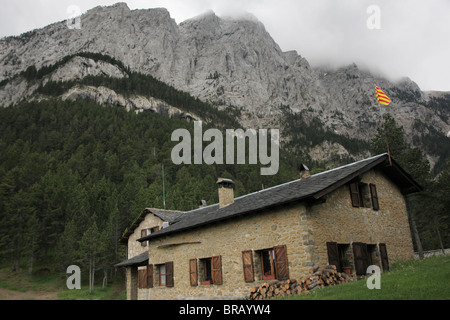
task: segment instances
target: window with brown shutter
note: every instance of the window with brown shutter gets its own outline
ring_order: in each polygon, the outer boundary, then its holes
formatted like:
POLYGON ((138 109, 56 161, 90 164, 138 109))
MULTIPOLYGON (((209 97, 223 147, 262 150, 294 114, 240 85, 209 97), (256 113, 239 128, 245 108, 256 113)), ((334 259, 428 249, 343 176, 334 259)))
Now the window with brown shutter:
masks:
POLYGON ((288 280, 289 278, 289 270, 287 256, 287 249, 286 245, 284 245, 280 246, 274 247, 275 258, 275 262, 277 278, 279 280, 288 280))
POLYGON ((174 272, 173 266, 173 262, 168 262, 165 264, 166 274, 166 287, 174 287, 174 283, 173 270, 174 272))
POLYGON ((243 268, 244 278, 245 282, 254 282, 254 274, 253 259, 253 255, 251 250, 246 251, 242 252, 243 268))
POLYGON ((335 265, 337 269, 337 270, 341 270, 339 253, 338 244, 335 242, 330 242, 325 245, 327 245, 328 261, 329 265, 335 265))
POLYGON ((388 272, 389 270, 389 262, 387 253, 386 244, 379 243, 379 248, 381 261, 382 263, 383 271, 388 272))
POLYGON ((359 190, 358 183, 351 183, 350 186, 350 191, 352 206, 355 207, 359 208, 361 205, 360 194, 359 190))
POLYGON ((190 281, 190 285, 193 286, 197 286, 198 284, 198 274, 197 263, 197 259, 191 259, 189 262, 190 281))
POLYGON ((212 257, 211 265, 212 273, 212 278, 213 284, 220 285, 224 284, 223 283, 222 274, 222 257, 220 256, 214 256, 216 257, 212 257))
POLYGON ((142 281, 143 273, 142 271, 144 270, 138 270, 138 289, 141 289, 142 287, 143 279, 142 281))
POLYGON ((138 270, 138 288, 141 289, 147 288, 147 269, 140 269, 142 270, 138 270))
POLYGON ((153 265, 147 265, 147 288, 153 288, 153 265))
MULTIPOLYGON (((147 236, 147 229, 142 229, 141 232, 141 238, 143 238, 147 236)), ((144 247, 146 247, 148 245, 148 241, 143 241, 142 243, 141 241, 141 246, 144 247)))
POLYGON ((367 271, 367 269, 369 265, 369 256, 367 246, 367 244, 363 243, 355 243, 357 242, 353 243, 353 248, 355 267, 356 271, 355 269, 357 275, 365 275, 367 271))
POLYGON ((379 204, 377 192, 376 185, 372 184, 370 184, 370 189, 372 201, 372 205, 374 210, 378 211, 380 208, 379 209, 379 204))

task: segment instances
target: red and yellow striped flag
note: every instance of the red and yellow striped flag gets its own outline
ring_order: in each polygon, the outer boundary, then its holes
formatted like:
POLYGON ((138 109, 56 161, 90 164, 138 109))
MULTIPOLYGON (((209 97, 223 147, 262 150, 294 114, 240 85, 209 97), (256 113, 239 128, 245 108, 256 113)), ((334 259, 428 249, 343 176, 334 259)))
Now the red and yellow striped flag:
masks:
POLYGON ((378 102, 383 105, 389 105, 391 103, 391 99, 377 86, 375 86, 377 99, 378 102))

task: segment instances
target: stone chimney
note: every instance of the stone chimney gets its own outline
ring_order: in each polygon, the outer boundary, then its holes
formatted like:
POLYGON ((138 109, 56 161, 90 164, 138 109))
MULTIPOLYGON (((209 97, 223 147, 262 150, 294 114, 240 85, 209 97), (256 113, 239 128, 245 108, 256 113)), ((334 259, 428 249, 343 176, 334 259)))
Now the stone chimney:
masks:
POLYGON ((234 203, 234 183, 233 181, 229 179, 219 178, 217 182, 216 182, 218 186, 219 204, 219 209, 223 208, 234 203))
POLYGON ((300 167, 300 179, 305 179, 310 177, 311 175, 310 176, 310 171, 308 167, 306 165, 302 164, 300 167))
POLYGON ((207 207, 207 203, 206 200, 201 200, 199 204, 199 208, 203 208, 207 207))

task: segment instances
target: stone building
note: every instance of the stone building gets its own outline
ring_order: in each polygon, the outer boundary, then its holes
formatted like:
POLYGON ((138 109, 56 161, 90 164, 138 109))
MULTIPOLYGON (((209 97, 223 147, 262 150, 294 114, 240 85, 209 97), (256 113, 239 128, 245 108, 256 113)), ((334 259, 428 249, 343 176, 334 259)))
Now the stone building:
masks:
POLYGON ((177 220, 184 212, 178 211, 173 211, 147 208, 140 214, 134 222, 124 233, 119 242, 127 248, 127 260, 116 265, 117 268, 122 267, 126 267, 127 289, 127 300, 137 300, 138 296, 138 289, 146 285, 143 281, 143 273, 146 272, 146 267, 148 264, 148 242, 139 242, 136 240, 156 232, 177 220))
MULTIPOLYGON (((138 246, 135 251, 129 250, 131 260, 118 266, 127 266, 127 286, 129 299, 191 299, 219 297, 223 299, 248 296, 248 289, 269 280, 301 279, 308 275, 310 266, 332 264, 341 269, 345 261, 349 262, 355 274, 364 275, 369 265, 378 265, 385 271, 389 270, 389 264, 398 259, 412 258, 413 248, 405 200, 405 195, 421 191, 421 187, 394 161, 390 162, 387 153, 315 175, 310 176, 307 167, 303 165, 300 179, 234 199, 233 180, 218 179, 219 203, 184 213, 175 212, 176 218, 159 230, 145 235, 140 231, 156 222, 139 225, 127 238, 129 248, 138 246)), ((155 215, 151 214, 143 221, 155 219, 155 215)))

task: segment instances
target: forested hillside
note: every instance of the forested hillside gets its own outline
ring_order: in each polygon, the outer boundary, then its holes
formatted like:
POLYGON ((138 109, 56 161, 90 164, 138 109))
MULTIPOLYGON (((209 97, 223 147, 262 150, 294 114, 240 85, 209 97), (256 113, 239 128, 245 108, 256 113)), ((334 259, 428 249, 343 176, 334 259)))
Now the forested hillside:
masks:
POLYGON ((164 164, 166 209, 188 210, 196 208, 202 198, 211 204, 218 201, 216 182, 217 177, 228 177, 236 180, 236 195, 244 194, 297 178, 295 169, 283 160, 278 175, 271 177, 260 176, 259 166, 209 166, 205 165, 175 166, 171 160, 171 151, 176 143, 171 141, 171 133, 180 128, 194 129, 192 124, 150 112, 136 114, 117 107, 104 107, 85 100, 73 102, 50 99, 42 102, 23 103, 16 107, 0 109, 0 232, 0 258, 2 262, 11 262, 13 268, 31 267, 36 260, 48 258, 52 253, 59 269, 71 264, 81 263, 95 253, 98 268, 109 269, 123 257, 117 245, 123 230, 147 207, 163 208, 163 188, 162 165, 164 164))

